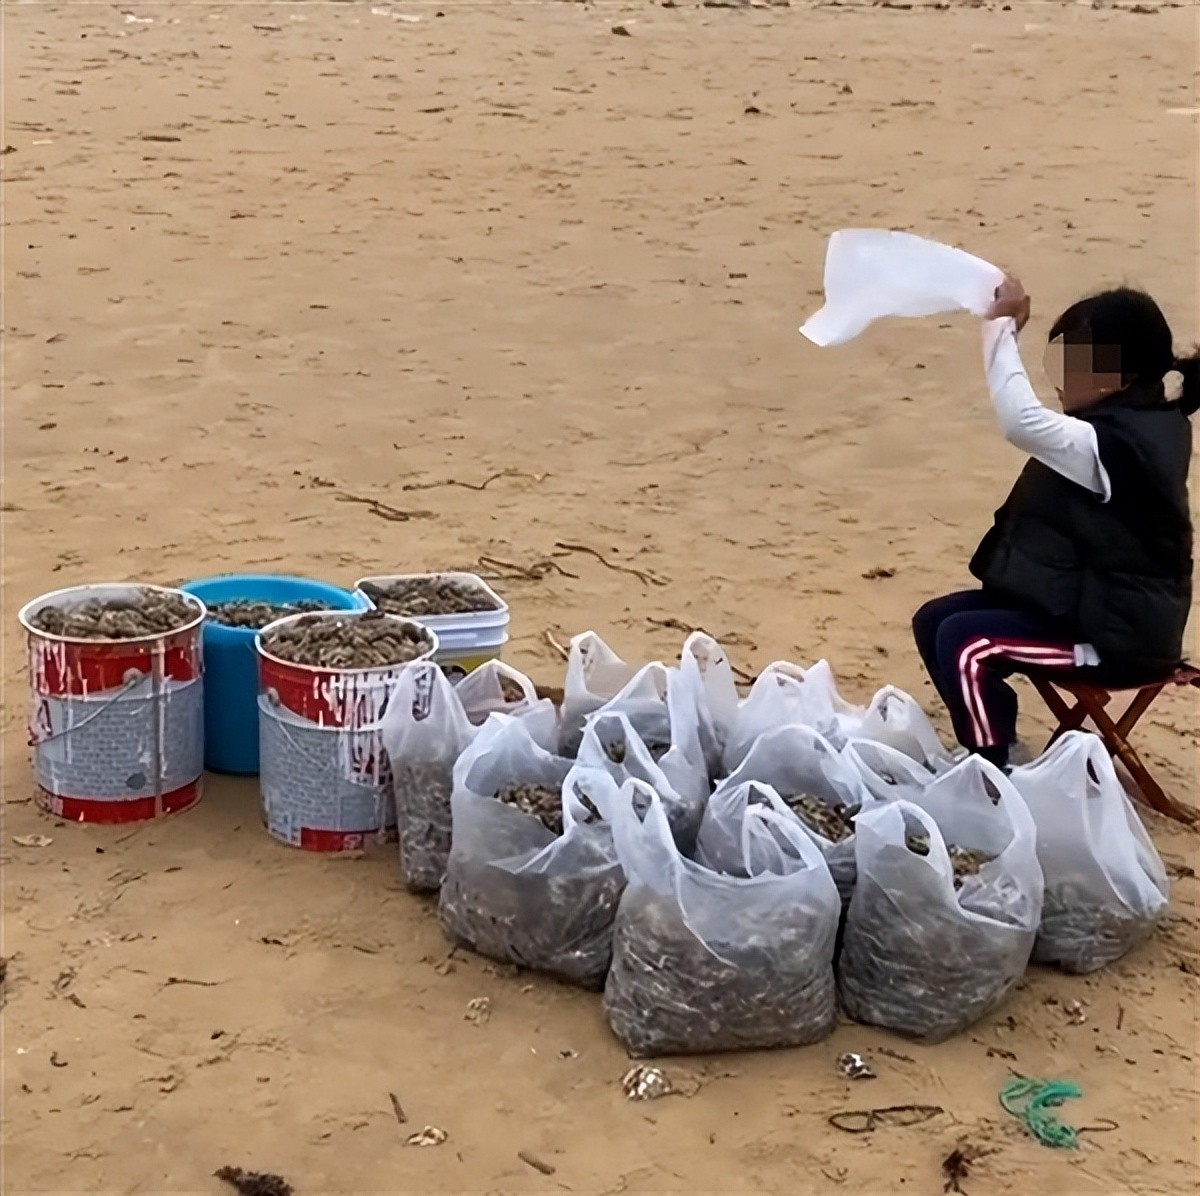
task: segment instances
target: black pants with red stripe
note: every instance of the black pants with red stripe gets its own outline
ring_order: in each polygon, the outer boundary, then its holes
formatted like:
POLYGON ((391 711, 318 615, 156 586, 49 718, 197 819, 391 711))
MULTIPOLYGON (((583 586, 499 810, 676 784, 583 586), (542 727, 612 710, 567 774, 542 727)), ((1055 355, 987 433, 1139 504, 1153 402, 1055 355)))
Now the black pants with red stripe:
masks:
POLYGON ((913 617, 913 631, 919 653, 938 692, 951 714, 956 736, 962 745, 1002 765, 1016 737, 1017 696, 1005 679, 1026 665, 1070 669, 1075 668, 1074 645, 1045 617, 1012 604, 993 593, 979 590, 950 594, 927 602, 913 617))

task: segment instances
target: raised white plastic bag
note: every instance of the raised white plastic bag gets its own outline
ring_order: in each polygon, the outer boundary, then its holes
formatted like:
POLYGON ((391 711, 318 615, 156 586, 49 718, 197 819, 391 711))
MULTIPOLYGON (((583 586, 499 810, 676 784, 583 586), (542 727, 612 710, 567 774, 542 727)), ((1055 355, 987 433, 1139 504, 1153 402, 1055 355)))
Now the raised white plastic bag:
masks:
POLYGON ((836 232, 829 238, 824 269, 825 305, 800 328, 801 333, 818 346, 838 345, 852 340, 878 319, 886 317, 920 317, 965 310, 981 317, 987 315, 1004 275, 998 267, 963 251, 901 231, 870 229, 847 229, 836 232))
POLYGON ((453 841, 439 904, 442 926, 448 937, 496 960, 549 973, 593 990, 602 986, 611 954, 612 924, 625 879, 618 864, 609 824, 618 789, 603 770, 581 768, 540 748, 520 721, 493 716, 456 767, 453 800, 453 841), (513 782, 561 787, 563 832, 557 836, 536 817, 497 800, 496 794, 513 782))
POLYGON ((1012 771, 1011 780, 1027 804, 1037 828, 1037 848, 1046 883, 1045 900, 1033 959, 1076 973, 1092 972, 1122 957, 1148 937, 1168 905, 1169 883, 1163 863, 1121 784, 1109 756, 1098 737, 1075 730, 1064 735, 1040 759, 1012 771))
POLYGON ((786 726, 809 726, 828 738, 837 736, 838 699, 828 663, 821 661, 807 669, 785 661, 776 661, 766 667, 755 681, 746 699, 741 702, 735 714, 725 748, 723 760, 725 770, 730 773, 738 768, 759 736, 786 726))
POLYGON ((740 875, 722 874, 684 858, 676 847, 661 799, 650 793, 644 819, 639 818, 633 780, 623 791, 613 827, 619 859, 630 881, 617 911, 612 965, 605 988, 604 1008, 613 1032, 632 1056, 647 1056, 803 1045, 827 1037, 837 1020, 832 960, 840 907, 837 892, 820 851, 796 823, 761 805, 747 804, 742 825, 740 875))
POLYGON ((631 778, 644 783, 660 796, 677 843, 685 854, 692 851, 705 807, 704 795, 694 790, 687 795, 678 793, 641 738, 626 715, 618 711, 603 710, 589 718, 577 758, 579 765, 604 769, 620 787, 631 778))
POLYGON ((745 801, 759 800, 796 819, 822 851, 844 906, 852 895, 856 873, 854 835, 839 839, 829 838, 797 816, 786 802, 794 795, 806 795, 853 815, 874 802, 857 771, 815 730, 802 726, 786 726, 758 737, 740 766, 715 789, 704 812, 697 843, 696 861, 718 870, 729 871, 737 863, 731 851, 738 846, 732 830, 743 822, 745 801))
POLYGON ((684 644, 680 661, 680 672, 697 705, 698 731, 702 752, 711 780, 723 775, 723 752, 737 715, 739 701, 732 667, 725 651, 715 639, 705 633, 697 631, 690 634, 684 644))
POLYGON ((618 694, 634 676, 636 669, 623 660, 592 630, 571 638, 565 679, 562 711, 561 750, 564 755, 574 757, 582 739, 585 719, 618 694))
POLYGON ((846 924, 839 966, 839 993, 849 1017, 933 1042, 941 1041, 966 1028, 996 1008, 1025 974, 1041 915, 1044 879, 1037 859, 1035 826, 1026 805, 1003 773, 974 755, 929 783, 918 803, 898 799, 871 807, 856 818, 857 881, 846 924), (957 890, 947 843, 994 856, 957 890), (907 838, 911 833, 927 840, 927 855, 911 850, 907 838))

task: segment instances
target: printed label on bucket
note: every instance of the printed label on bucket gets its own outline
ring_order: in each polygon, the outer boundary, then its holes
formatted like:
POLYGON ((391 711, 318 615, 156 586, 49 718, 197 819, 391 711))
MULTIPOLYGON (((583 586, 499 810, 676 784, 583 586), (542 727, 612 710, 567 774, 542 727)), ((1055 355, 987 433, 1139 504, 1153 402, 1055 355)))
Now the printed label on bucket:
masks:
POLYGON ((30 723, 38 785, 52 795, 111 802, 134 801, 180 790, 200 777, 203 765, 203 690, 201 682, 165 683, 159 695, 153 694, 149 675, 137 674, 137 680, 112 694, 67 698, 44 696, 36 699, 30 723))
POLYGON ((260 699, 260 785, 267 831, 285 843, 320 851, 354 850, 362 847, 369 836, 384 834, 396 826, 390 775, 377 730, 351 731, 319 726, 294 717, 264 697, 260 699))

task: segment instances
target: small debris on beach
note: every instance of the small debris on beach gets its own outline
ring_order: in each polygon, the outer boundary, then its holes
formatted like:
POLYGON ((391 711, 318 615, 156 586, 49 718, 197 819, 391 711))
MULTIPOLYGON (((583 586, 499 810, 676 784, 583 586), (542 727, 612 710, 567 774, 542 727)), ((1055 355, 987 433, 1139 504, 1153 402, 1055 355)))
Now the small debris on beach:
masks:
POLYGON ((851 1052, 845 1052, 837 1058, 837 1065, 839 1069, 846 1078, 853 1080, 876 1078, 876 1073, 870 1065, 861 1055, 851 1052))
POLYGON ((421 1130, 410 1135, 406 1141, 407 1145, 422 1147, 435 1146, 443 1143, 448 1139, 447 1131, 435 1126, 426 1126, 421 1130))
POLYGON ((675 1090, 670 1080, 660 1068, 647 1065, 638 1065, 626 1072, 622 1079, 622 1087, 628 1099, 641 1101, 655 1099, 672 1094, 675 1090))
POLYGON ((480 1027, 488 1023, 491 1016, 491 1003, 488 997, 477 997, 468 1002, 465 1018, 475 1026, 480 1027))
POLYGON ((1085 1023, 1087 1019, 1086 1011, 1082 1002, 1076 999, 1071 999, 1064 1004, 1063 1009, 1068 1019, 1071 1024, 1079 1025, 1085 1023))
POLYGON ((275 1174, 247 1171, 239 1167, 225 1166, 215 1172, 215 1176, 234 1187, 241 1196, 292 1196, 293 1190, 292 1186, 280 1176, 275 1174))
POLYGON ((518 1151, 517 1157, 531 1167, 544 1175, 551 1175, 555 1174, 556 1168, 552 1165, 547 1163, 531 1153, 526 1151, 518 1151))

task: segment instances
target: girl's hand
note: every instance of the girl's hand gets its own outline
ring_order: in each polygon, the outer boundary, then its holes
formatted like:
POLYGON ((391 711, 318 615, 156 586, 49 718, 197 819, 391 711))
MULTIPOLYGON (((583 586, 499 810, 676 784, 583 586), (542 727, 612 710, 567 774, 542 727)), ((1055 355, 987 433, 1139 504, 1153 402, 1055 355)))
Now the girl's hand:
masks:
POLYGON ((1018 279, 1006 273, 1002 283, 996 289, 993 304, 985 318, 990 320, 1008 317, 1015 319, 1018 332, 1024 327, 1029 318, 1031 307, 1031 299, 1018 279))

